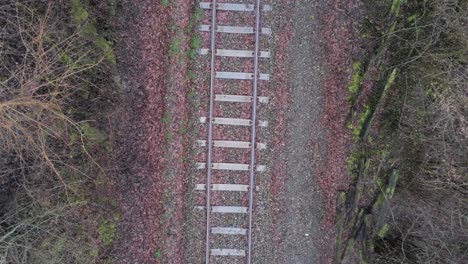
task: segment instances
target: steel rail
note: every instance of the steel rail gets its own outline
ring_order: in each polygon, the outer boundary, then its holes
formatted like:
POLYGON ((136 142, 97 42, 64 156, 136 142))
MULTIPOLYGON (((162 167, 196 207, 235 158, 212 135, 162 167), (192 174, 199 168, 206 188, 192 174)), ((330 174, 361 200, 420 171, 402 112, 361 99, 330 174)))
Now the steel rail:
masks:
POLYGON ((208 135, 208 139, 207 143, 208 147, 207 164, 207 173, 206 196, 206 264, 209 264, 210 260, 210 234, 211 230, 210 226, 211 206, 211 182, 212 164, 213 134, 213 109, 215 93, 214 91, 215 82, 216 76, 215 78, 216 71, 215 71, 216 31, 216 0, 212 0, 211 25, 211 68, 210 91, 209 114, 208 135))
POLYGON ((249 217, 248 222, 248 245, 247 264, 251 264, 252 252, 252 245, 253 205, 253 201, 255 182, 255 162, 256 130, 257 120, 256 122, 257 108, 257 92, 259 76, 259 60, 260 30, 260 0, 256 0, 255 5, 255 14, 256 18, 255 31, 255 37, 254 60, 254 70, 252 104, 252 117, 251 146, 250 171, 249 200, 248 213, 249 217))

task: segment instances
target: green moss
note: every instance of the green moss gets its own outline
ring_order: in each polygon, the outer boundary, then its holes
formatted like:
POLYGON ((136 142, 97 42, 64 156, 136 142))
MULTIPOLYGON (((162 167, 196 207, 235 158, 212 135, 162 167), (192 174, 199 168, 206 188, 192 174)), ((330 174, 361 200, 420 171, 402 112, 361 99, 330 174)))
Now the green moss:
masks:
POLYGON ((348 93, 349 93, 348 97, 348 101, 352 104, 354 103, 359 92, 361 85, 363 75, 362 74, 362 66, 360 62, 354 62, 352 66, 353 70, 353 75, 351 80, 348 86, 348 93))
POLYGON ((385 197, 383 193, 382 193, 380 194, 379 194, 377 198, 375 203, 373 205, 373 209, 381 209, 384 205, 385 201, 385 197))
POLYGON ((399 176, 398 172, 397 170, 393 170, 388 180, 388 182, 385 182, 384 179, 378 179, 377 182, 379 186, 382 191, 379 195, 376 201, 373 206, 374 206, 374 208, 378 209, 382 208, 385 204, 385 203, 390 201, 392 199, 396 186, 399 176))
POLYGON ((86 36, 91 38, 94 41, 95 45, 103 51, 105 56, 107 60, 108 61, 113 64, 116 64, 116 60, 115 55, 109 43, 105 38, 98 34, 98 33, 97 29, 93 23, 87 23, 83 28, 83 32, 86 36))
POLYGON ((69 139, 70 145, 73 145, 77 143, 79 138, 80 138, 80 134, 76 131, 74 129, 71 133, 70 131, 69 139))
POLYGON ((116 220, 116 222, 120 220, 121 218, 121 217, 120 213, 116 212, 115 214, 114 212, 113 218, 115 222, 116 220))
POLYGON ((417 19, 419 15, 418 14, 414 14, 414 15, 408 17, 407 20, 407 21, 411 23, 415 21, 417 20, 415 19, 417 19))
POLYGON ((74 194, 69 196, 69 201, 73 204, 87 204, 89 202, 89 198, 85 196, 82 192, 81 190, 80 192, 74 193, 74 194))
POLYGON ((40 245, 41 250, 44 257, 45 258, 55 258, 62 255, 67 245, 67 239, 63 237, 58 237, 55 239, 51 237, 48 237, 42 241, 40 245))
POLYGON ((359 171, 359 167, 360 161, 364 158, 364 154, 360 151, 357 150, 353 150, 353 151, 346 161, 347 163, 347 167, 348 171, 351 176, 353 182, 356 182, 358 177, 359 171))
POLYGON ((357 141, 360 139, 364 128, 367 122, 371 116, 372 112, 371 108, 369 105, 365 105, 364 107, 364 111, 361 115, 358 125, 353 129, 353 132, 354 140, 357 141))
POLYGON ((397 73, 397 69, 394 69, 387 80, 384 90, 384 96, 388 90, 393 84, 396 78, 397 73))
POLYGON ((395 16, 398 16, 399 14, 401 4, 401 0, 393 0, 391 8, 390 13, 395 16))
POLYGON ((393 170, 389 180, 389 183, 387 187, 385 192, 386 192, 387 199, 391 199, 393 196, 395 189, 399 176, 398 172, 397 170, 393 170))
MULTIPOLYGON (((374 109, 378 103, 379 102, 375 103, 372 103, 373 107, 370 106, 372 105, 364 105, 364 109, 359 119, 359 122, 357 126, 353 128, 353 136, 355 141, 358 141, 362 137, 363 131, 366 126, 370 121, 372 117, 374 110, 374 109)), ((393 84, 395 80, 397 74, 397 70, 395 68, 390 74, 385 84, 382 94, 379 98, 384 98, 387 94, 389 89, 393 84)))
POLYGON ((105 246, 109 246, 113 241, 115 237, 117 229, 117 225, 116 224, 109 221, 105 220, 100 225, 98 229, 100 237, 102 241, 105 246))
POLYGON ((340 204, 344 204, 346 201, 346 192, 340 192, 339 196, 339 200, 340 204))
POLYGON ((89 254, 91 258, 95 259, 96 258, 97 258, 99 254, 99 250, 94 248, 95 249, 91 249, 89 254))
POLYGON ((385 182, 385 181, 382 177, 378 177, 380 178, 377 178, 376 183, 377 181, 377 185, 381 188, 384 188, 385 182))
POLYGON ((112 49, 111 46, 107 40, 101 36, 98 36, 95 40, 95 44, 104 51, 105 56, 108 62, 109 62, 114 65, 116 64, 116 59, 115 54, 112 49))
POLYGON ((72 19, 77 26, 81 28, 81 34, 86 37, 92 40, 98 48, 102 50, 107 61, 112 64, 116 64, 116 58, 111 46, 106 39, 99 34, 95 25, 95 22, 89 20, 89 14, 79 0, 72 0, 71 7, 71 11, 72 19))
POLYGON ((73 63, 73 61, 69 55, 64 52, 60 52, 59 55, 59 60, 64 63, 68 65, 72 65, 73 63))
POLYGON ((97 37, 98 37, 98 33, 96 28, 92 23, 88 23, 82 27, 82 33, 86 35, 88 37, 92 37, 93 39, 97 37))
POLYGON ((107 138, 97 129, 93 127, 92 128, 88 122, 84 122, 86 123, 81 123, 80 127, 83 135, 86 139, 91 145, 99 144, 105 142, 107 138))
POLYGON ((61 237, 57 239, 53 247, 52 246, 53 255, 61 255, 61 253, 64 249, 65 243, 66 243, 66 239, 62 237, 61 237))
POLYGON ((367 160, 366 161, 364 165, 364 167, 366 171, 370 168, 371 160, 369 159, 367 160))
POLYGON ((167 7, 169 4, 169 0, 161 0, 162 5, 165 7, 167 7))
POLYGON ((383 148, 379 150, 379 156, 380 156, 382 160, 387 159, 390 155, 391 154, 390 147, 392 147, 388 144, 386 144, 383 148))
POLYGON ((71 11, 72 19, 75 23, 79 25, 84 23, 88 18, 89 17, 89 13, 86 10, 81 3, 80 0, 71 0, 71 11))
POLYGON ((43 249, 44 249, 50 246, 52 238, 51 237, 47 237, 40 243, 40 247, 43 249))
POLYGON ((389 226, 388 224, 384 224, 380 230, 379 229, 378 236, 383 239, 388 231, 389 230, 389 226))
POLYGON ((351 237, 348 241, 347 247, 346 248, 346 252, 353 252, 354 250, 355 240, 352 238, 351 237))
POLYGON ((342 242, 343 234, 343 228, 338 228, 337 234, 336 237, 336 258, 339 259, 341 257, 342 253, 342 248, 343 240, 342 242))
MULTIPOLYGON (((40 240, 39 248, 35 248, 35 251, 39 250, 32 255, 35 262, 33 263, 64 263, 71 252, 73 252, 76 263, 96 263, 96 260, 99 254, 99 249, 90 247, 88 244, 80 244, 73 240, 65 236, 59 236, 51 235, 45 237, 41 242, 40 240)), ((81 239, 81 234, 77 234, 77 240, 81 239)))

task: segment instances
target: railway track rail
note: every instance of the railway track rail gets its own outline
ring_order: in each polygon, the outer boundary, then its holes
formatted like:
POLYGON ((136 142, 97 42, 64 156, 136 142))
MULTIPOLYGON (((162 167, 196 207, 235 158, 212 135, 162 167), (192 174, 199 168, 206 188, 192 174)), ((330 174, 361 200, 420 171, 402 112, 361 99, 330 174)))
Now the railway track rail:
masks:
POLYGON ((197 190, 205 192, 205 205, 198 207, 206 211, 206 263, 252 263, 255 180, 256 174, 266 170, 265 166, 257 164, 256 151, 266 149, 266 144, 257 141, 257 128, 263 128, 268 126, 268 122, 257 118, 257 111, 259 104, 266 104, 270 99, 266 96, 260 96, 259 83, 269 80, 270 76, 266 73, 260 73, 260 60, 271 58, 268 50, 260 50, 262 36, 271 35, 271 28, 261 26, 261 16, 271 11, 271 6, 264 4, 259 0, 252 0, 248 3, 230 3, 214 0, 210 2, 201 2, 200 7, 210 13, 211 24, 200 25, 200 31, 210 35, 210 45, 199 50, 200 56, 209 56, 210 62, 210 88, 209 111, 208 116, 201 117, 200 121, 206 125, 208 133, 207 138, 198 140, 198 146, 206 148, 207 154, 206 161, 197 163, 198 170, 206 170, 206 182, 195 185, 197 190), (244 105, 248 105, 250 118, 216 116, 216 109, 219 104, 244 105), (228 162, 215 157, 214 153, 219 149, 226 151, 243 151, 248 152, 248 162, 228 162), (248 129, 249 139, 223 138, 216 138, 215 130, 220 127, 224 129, 237 128, 248 129), (227 71, 222 69, 222 62, 230 59, 246 61, 253 64, 252 71, 247 72, 239 71, 227 71), (218 14, 231 15, 251 16, 248 20, 254 23, 245 25, 226 24, 218 25, 218 14), (222 92, 223 86, 219 83, 226 80, 238 85, 240 93, 233 93, 229 94, 222 92), (217 39, 226 35, 234 36, 236 47, 224 47, 217 39), (253 36, 253 45, 247 49, 238 49, 247 45, 243 45, 245 35, 253 36), (220 200, 218 196, 227 196, 232 193, 239 194, 234 198, 220 200), (234 177, 228 177, 224 174, 234 173, 234 177), (250 88, 246 94, 246 82, 250 88), (241 180, 242 175, 246 178, 241 180))

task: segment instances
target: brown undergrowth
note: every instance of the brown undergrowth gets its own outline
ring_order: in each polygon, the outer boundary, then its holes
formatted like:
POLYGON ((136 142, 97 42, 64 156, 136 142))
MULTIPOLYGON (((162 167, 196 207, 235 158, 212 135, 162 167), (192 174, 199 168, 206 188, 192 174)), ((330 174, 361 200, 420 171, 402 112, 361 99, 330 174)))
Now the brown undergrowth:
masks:
POLYGON ((353 177, 350 190, 338 196, 338 262, 351 263, 463 263, 468 261, 468 229, 466 200, 468 196, 467 149, 468 143, 466 111, 468 107, 467 92, 468 75, 467 30, 468 5, 466 1, 451 0, 443 1, 403 1, 395 0, 378 3, 364 1, 369 14, 362 26, 363 36, 372 44, 368 59, 355 63, 361 67, 354 67, 355 78, 349 83, 351 108, 348 124, 357 143, 348 162, 348 168, 353 177))
POLYGON ((111 105, 112 86, 109 82, 113 62, 109 61, 112 53, 107 42, 99 35, 86 6, 79 1, 67 3, 30 0, 19 1, 0 1, 0 147, 0 263, 96 263, 105 245, 112 242, 113 233, 112 226, 118 215, 113 215, 112 202, 103 195, 96 197, 94 191, 106 189, 106 161, 112 150, 106 135, 108 128, 104 121, 106 109, 111 105))

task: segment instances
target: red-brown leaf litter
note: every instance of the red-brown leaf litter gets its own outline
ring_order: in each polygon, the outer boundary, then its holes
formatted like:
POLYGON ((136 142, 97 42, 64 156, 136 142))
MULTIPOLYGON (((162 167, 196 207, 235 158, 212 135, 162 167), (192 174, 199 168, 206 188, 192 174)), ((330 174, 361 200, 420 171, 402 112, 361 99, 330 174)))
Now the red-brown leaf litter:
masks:
POLYGON ((320 174, 319 181, 323 194, 329 205, 329 213, 326 222, 326 226, 331 228, 334 224, 334 219, 336 198, 336 194, 339 189, 345 188, 348 184, 348 180, 346 168, 346 159, 348 156, 348 151, 352 141, 351 133, 346 127, 346 120, 349 110, 347 86, 350 76, 350 72, 353 50, 357 32, 355 32, 359 20, 353 18, 350 14, 355 13, 358 7, 358 1, 342 0, 330 0, 327 11, 323 18, 324 23, 323 36, 326 41, 326 63, 327 69, 324 81, 323 88, 325 92, 325 110, 323 114, 322 125, 328 128, 327 139, 327 158, 320 174))
MULTIPOLYGON (((326 42, 326 59, 325 63, 327 68, 323 83, 325 98, 324 112, 322 119, 323 126, 327 128, 326 143, 327 154, 319 172, 318 181, 327 210, 327 214, 323 224, 326 232, 321 238, 317 238, 318 243, 335 243, 335 230, 336 196, 338 191, 346 189, 349 183, 349 177, 347 171, 346 162, 352 142, 350 130, 346 128, 346 119, 349 112, 347 85, 350 78, 350 72, 352 61, 352 55, 355 49, 359 19, 354 14, 358 13, 359 1, 355 0, 330 0, 323 16, 323 37, 326 42)), ((332 263, 334 256, 329 256, 323 263, 332 263)))
MULTIPOLYGON (((327 128, 327 154, 319 170, 318 181, 327 209, 326 217, 323 222, 326 234, 316 240, 318 244, 329 243, 335 243, 335 221, 337 194, 338 190, 346 190, 349 183, 349 176, 347 170, 346 162, 352 142, 352 137, 350 130, 346 128, 346 121, 349 111, 348 95, 347 86, 351 72, 352 57, 356 52, 356 41, 358 37, 356 30, 359 22, 358 16, 359 0, 330 0, 323 18, 323 29, 322 34, 326 44, 326 74, 323 80, 323 86, 325 98, 324 111, 322 119, 323 126, 327 128)), ((324 256, 322 258, 322 263, 333 263, 334 256, 324 256)))
POLYGON ((186 28, 192 5, 192 1, 178 1, 177 6, 169 5, 165 7, 159 2, 147 0, 134 0, 125 2, 126 14, 117 21, 119 28, 119 45, 116 50, 119 55, 119 64, 124 90, 124 100, 119 129, 121 142, 119 152, 123 169, 117 177, 119 184, 119 205, 122 216, 115 248, 117 263, 182 263, 182 245, 183 207, 185 163, 180 162, 185 156, 187 141, 179 131, 183 130, 187 125, 188 110, 186 100, 186 95, 189 87, 187 79, 187 62, 181 62, 178 56, 188 49, 185 34, 175 35, 179 32, 170 28, 186 28), (168 54, 171 40, 179 37, 181 53, 170 58, 168 54))

